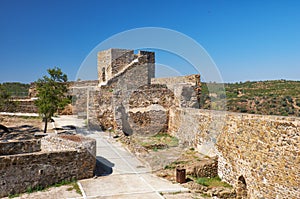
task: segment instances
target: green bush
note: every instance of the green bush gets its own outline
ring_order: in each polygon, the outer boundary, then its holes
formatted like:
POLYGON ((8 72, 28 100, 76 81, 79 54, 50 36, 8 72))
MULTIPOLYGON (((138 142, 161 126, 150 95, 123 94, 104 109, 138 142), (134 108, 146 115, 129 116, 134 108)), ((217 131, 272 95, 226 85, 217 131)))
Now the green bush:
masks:
POLYGON ((232 186, 225 182, 221 181, 221 180, 217 175, 216 177, 210 178, 206 177, 198 178, 196 180, 197 183, 207 187, 213 188, 211 187, 232 187, 232 186))

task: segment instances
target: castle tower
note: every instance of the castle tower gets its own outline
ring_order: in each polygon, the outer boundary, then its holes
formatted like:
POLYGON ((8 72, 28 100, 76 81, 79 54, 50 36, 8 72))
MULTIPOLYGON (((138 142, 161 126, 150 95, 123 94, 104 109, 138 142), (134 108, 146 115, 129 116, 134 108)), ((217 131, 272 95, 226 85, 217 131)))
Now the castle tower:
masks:
POLYGON ((146 64, 148 65, 148 69, 147 71, 149 80, 148 83, 150 83, 152 77, 153 78, 155 74, 155 57, 154 52, 141 51, 140 50, 138 54, 134 54, 134 50, 120 49, 109 49, 102 51, 98 52, 98 63, 97 61, 98 69, 98 77, 99 85, 103 85, 107 83, 107 81, 108 81, 122 72, 132 65, 135 64, 135 66, 139 64, 136 63, 142 64, 146 64))

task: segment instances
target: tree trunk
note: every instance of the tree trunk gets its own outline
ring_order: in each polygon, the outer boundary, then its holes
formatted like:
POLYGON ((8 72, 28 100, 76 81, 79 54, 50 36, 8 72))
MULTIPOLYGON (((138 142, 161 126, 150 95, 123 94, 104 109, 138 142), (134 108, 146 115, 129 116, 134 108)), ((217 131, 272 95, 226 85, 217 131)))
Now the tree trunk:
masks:
POLYGON ((45 124, 44 129, 44 133, 48 132, 47 131, 48 118, 45 118, 45 124))

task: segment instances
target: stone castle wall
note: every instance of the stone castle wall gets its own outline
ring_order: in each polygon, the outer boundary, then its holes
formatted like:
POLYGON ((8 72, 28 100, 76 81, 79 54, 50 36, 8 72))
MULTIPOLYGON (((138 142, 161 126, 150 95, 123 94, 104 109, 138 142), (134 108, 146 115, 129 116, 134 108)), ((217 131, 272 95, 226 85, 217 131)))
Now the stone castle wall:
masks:
POLYGON ((166 78, 152 78, 151 80, 151 84, 155 84, 166 85, 168 89, 169 89, 174 93, 175 97, 175 103, 176 103, 178 107, 191 108, 198 108, 200 107, 201 87, 200 79, 200 75, 189 75, 187 76, 170 77, 166 78))
POLYGON ((154 52, 140 51, 135 55, 133 50, 119 49, 109 49, 98 53, 98 76, 99 86, 88 89, 90 90, 82 89, 77 91, 76 99, 81 107, 79 112, 83 118, 87 118, 89 128, 106 130, 111 129, 130 135, 133 133, 146 134, 152 134, 167 130, 169 107, 190 107, 199 108, 199 101, 201 90, 200 79, 200 75, 193 75, 181 77, 165 78, 154 78, 155 70, 155 57, 154 52), (168 106, 162 106, 165 102, 168 101, 168 106))
POLYGON ((95 90, 96 89, 98 85, 98 81, 97 80, 95 81, 80 81, 72 82, 69 86, 69 91, 68 95, 74 96, 73 97, 73 102, 72 100, 73 110, 73 114, 77 115, 80 118, 87 118, 88 97, 88 93, 95 90))
POLYGON ((128 67, 131 63, 148 64, 152 64, 153 66, 148 67, 147 71, 149 75, 150 78, 154 77, 154 61, 155 63, 154 53, 150 52, 142 51, 135 55, 133 50, 121 49, 109 49, 102 51, 98 52, 98 80, 101 85, 107 83, 107 81, 113 78, 128 67), (153 70, 151 71, 148 70, 153 70))
POLYGON ((167 86, 170 90, 174 91, 176 85, 179 84, 185 83, 188 84, 195 86, 201 86, 200 79, 200 75, 188 75, 186 76, 171 77, 161 78, 152 78, 151 80, 151 84, 163 84, 167 85, 167 86))
POLYGON ((136 54, 131 50, 111 49, 106 51, 98 53, 98 70, 103 70, 100 68, 105 68, 105 81, 102 81, 103 76, 100 75, 99 79, 100 85, 96 90, 90 92, 88 99, 88 107, 87 111, 89 126, 95 128, 100 128, 104 130, 112 128, 118 131, 128 132, 128 120, 129 100, 132 92, 139 88, 140 86, 149 84, 152 77, 154 77, 155 68, 154 63, 154 53, 150 52, 144 52, 142 51, 136 54), (113 60, 103 60, 105 58, 113 60))
POLYGON ((64 137, 48 136, 41 139, 41 151, 32 153, 28 153, 11 155, 0 155, 0 197, 3 197, 12 194, 25 192, 28 188, 42 187, 46 187, 55 183, 65 180, 80 179, 93 177, 96 164, 96 159, 95 154, 96 144, 95 140, 85 138, 81 136, 71 137, 64 138, 64 137), (73 138, 77 141, 72 141, 73 138), (79 140, 83 142, 78 142, 79 140))
POLYGON ((221 178, 234 186, 242 182, 238 179, 244 179, 247 189, 248 198, 300 198, 300 192, 299 188, 300 182, 300 153, 299 149, 300 137, 300 118, 275 116, 244 114, 194 109, 178 109, 171 109, 169 123, 169 133, 177 136, 180 140, 188 145, 198 148, 202 153, 206 153, 210 155, 214 154, 218 154, 218 173, 221 178), (214 146, 215 142, 216 148, 214 146))
POLYGON ((174 93, 168 89, 165 85, 153 84, 151 85, 145 85, 134 91, 130 97, 129 102, 129 120, 128 118, 129 125, 133 132, 138 134, 147 136, 154 135, 160 132, 166 132, 168 127, 169 107, 176 106, 174 103, 174 93))

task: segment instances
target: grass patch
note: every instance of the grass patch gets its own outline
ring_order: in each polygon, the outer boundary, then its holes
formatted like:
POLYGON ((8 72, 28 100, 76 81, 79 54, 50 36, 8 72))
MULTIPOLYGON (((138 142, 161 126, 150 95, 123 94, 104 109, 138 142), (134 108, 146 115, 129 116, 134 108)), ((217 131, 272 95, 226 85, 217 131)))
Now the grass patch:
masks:
POLYGON ((19 194, 11 194, 7 197, 9 198, 13 198, 18 197, 21 195, 19 194))
POLYGON ((65 185, 71 184, 72 183, 76 181, 74 180, 69 181, 67 180, 61 180, 63 181, 54 184, 53 186, 55 187, 59 187, 65 185))
POLYGON ((26 192, 30 194, 31 193, 44 190, 45 188, 41 186, 35 186, 37 187, 32 188, 34 187, 28 187, 26 190, 26 192))
POLYGON ((79 194, 82 195, 82 193, 78 184, 76 183, 78 182, 74 182, 74 183, 72 184, 73 188, 77 191, 75 192, 79 194))
POLYGON ((70 191, 75 190, 76 192, 77 193, 81 195, 82 195, 82 193, 80 189, 78 184, 76 183, 78 182, 73 182, 69 185, 71 185, 71 187, 67 188, 67 191, 70 191))
POLYGON ((151 150, 157 151, 160 149, 164 149, 166 148, 178 146, 179 141, 177 138, 170 135, 166 133, 160 133, 156 135, 150 137, 144 138, 141 141, 140 139, 140 144, 144 147, 148 149, 153 149, 151 150))
POLYGON ((221 181, 221 179, 217 176, 218 177, 210 178, 206 177, 198 178, 196 180, 197 183, 210 188, 215 187, 227 187, 231 188, 232 186, 225 182, 221 181))

